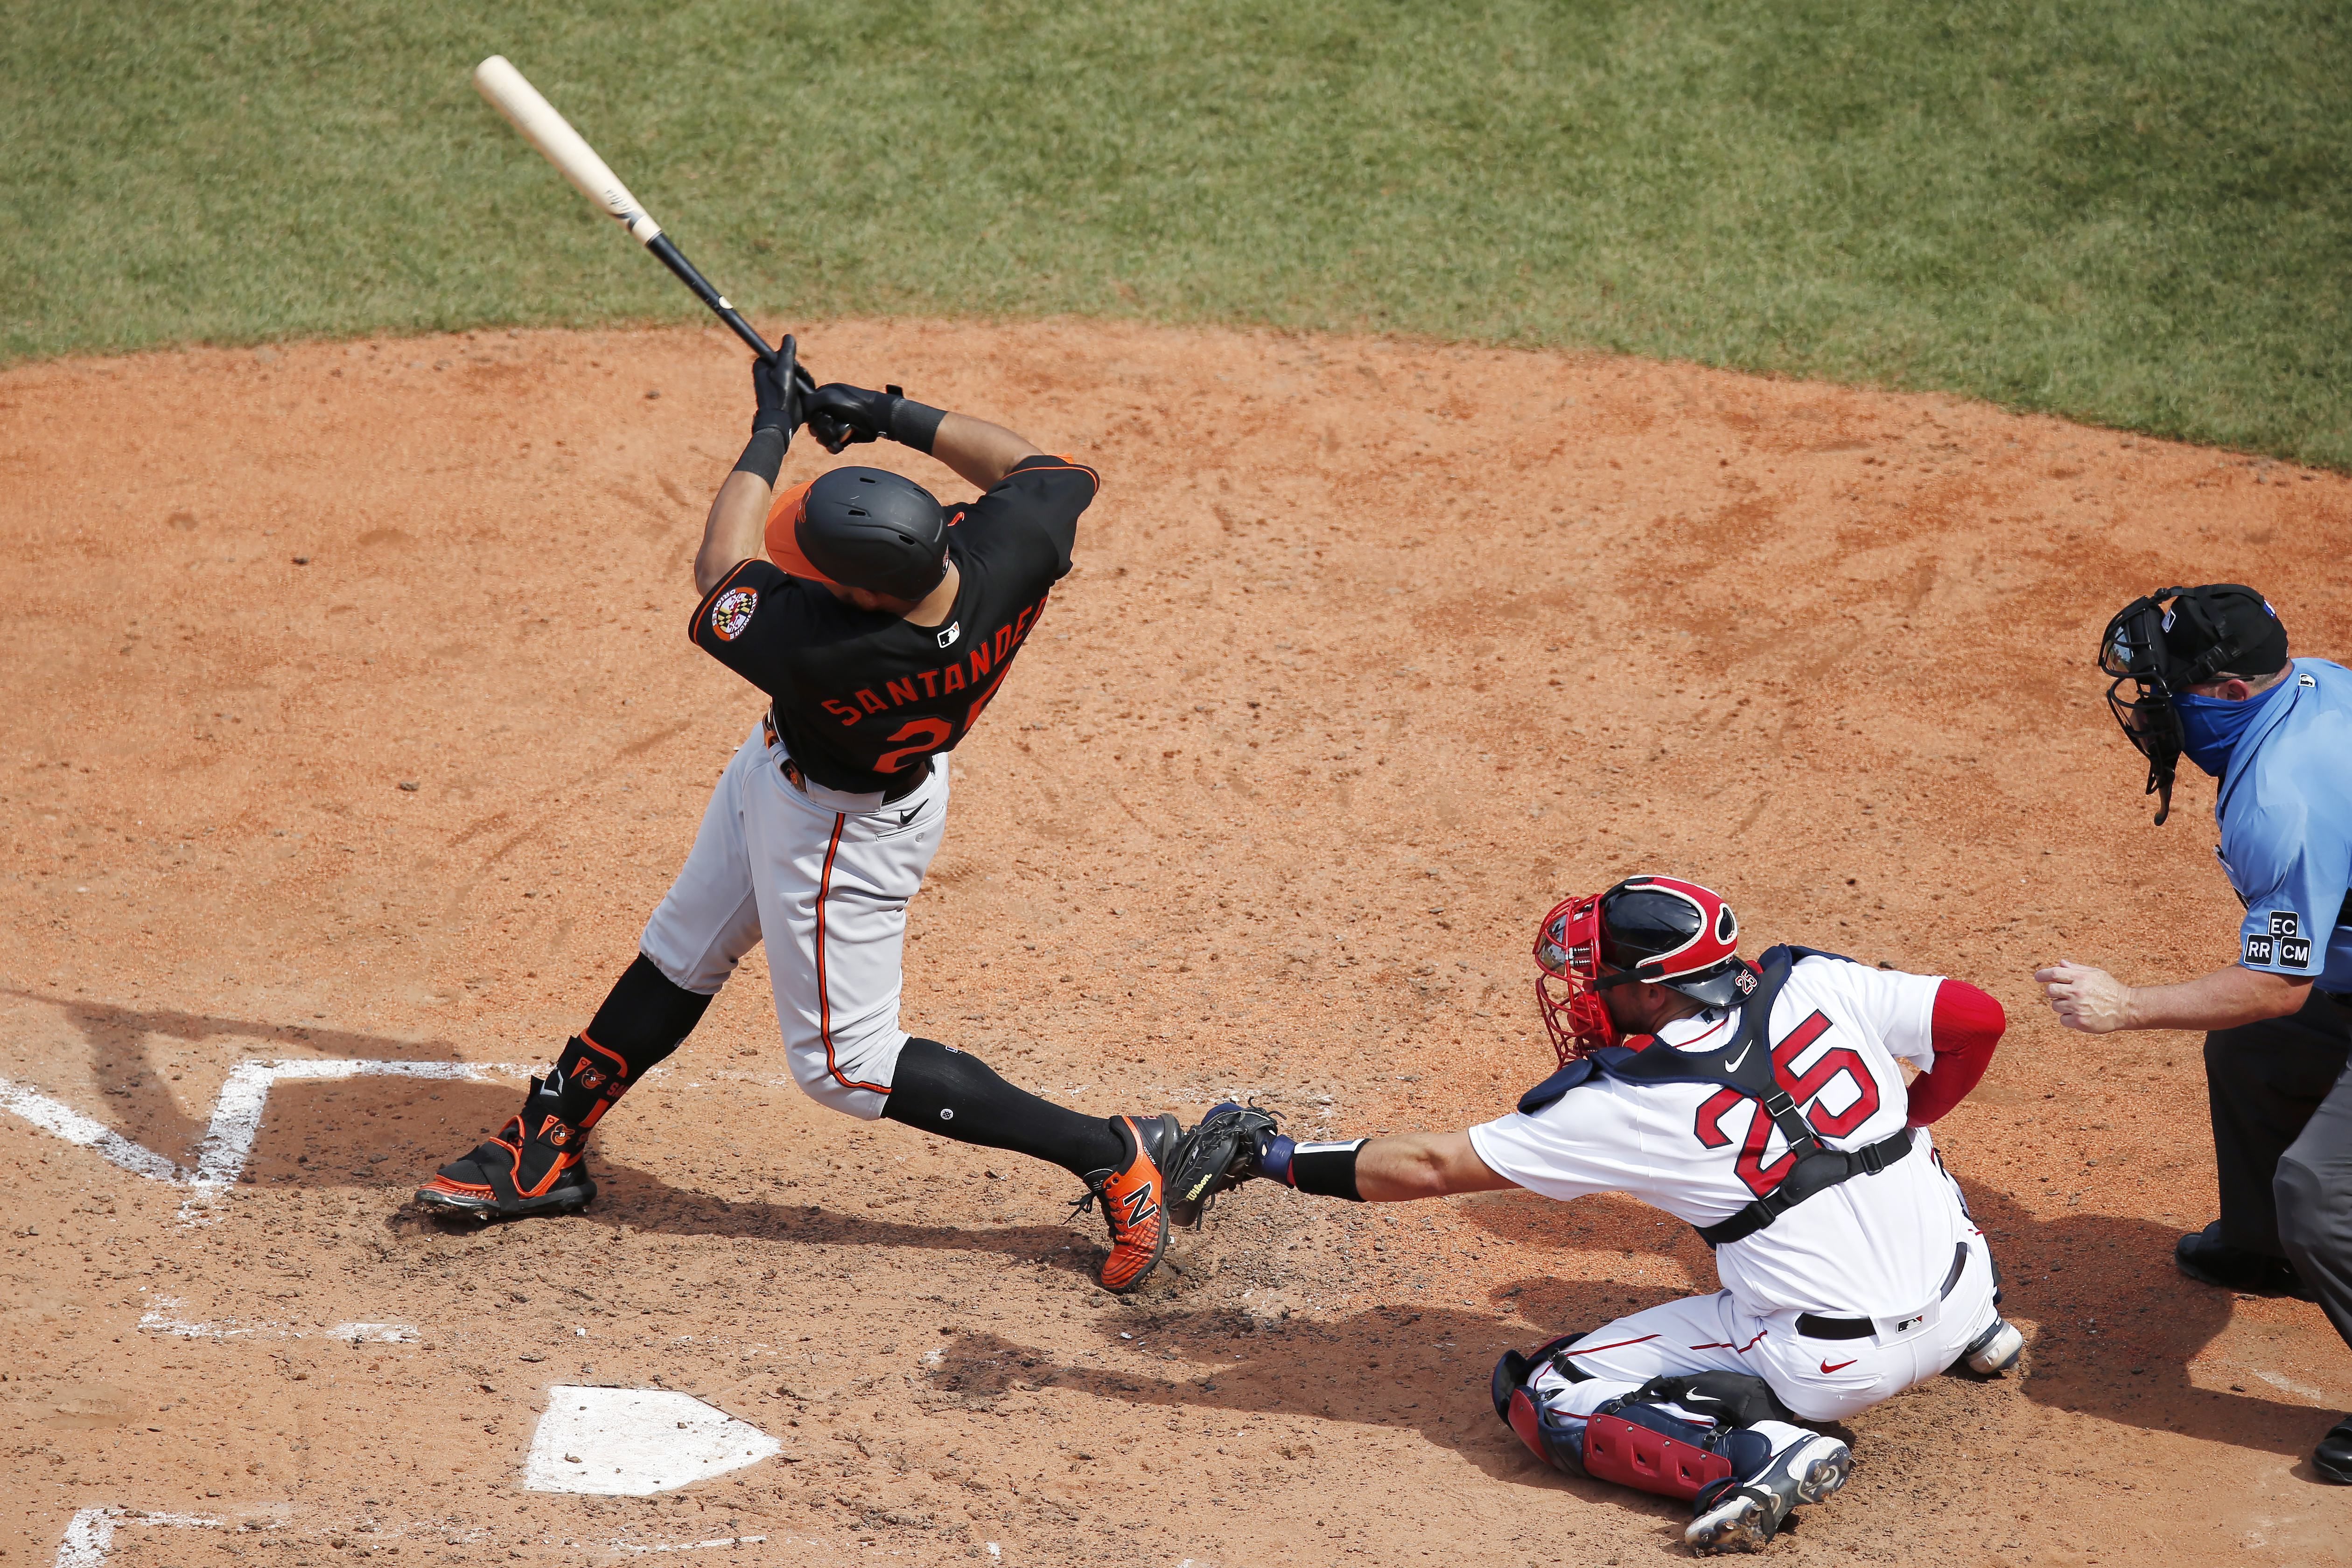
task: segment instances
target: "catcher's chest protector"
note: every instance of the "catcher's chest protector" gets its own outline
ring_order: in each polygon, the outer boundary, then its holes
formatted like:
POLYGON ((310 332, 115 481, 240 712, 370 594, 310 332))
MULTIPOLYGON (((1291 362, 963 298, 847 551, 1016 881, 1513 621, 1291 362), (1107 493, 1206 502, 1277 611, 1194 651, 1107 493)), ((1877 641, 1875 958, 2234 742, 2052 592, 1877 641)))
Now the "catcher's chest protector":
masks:
POLYGON ((1695 1227, 1711 1247, 1754 1235, 1799 1203, 1858 1174, 1875 1173, 1911 1152, 1911 1132, 1907 1127, 1874 1144, 1852 1151, 1831 1149, 1822 1142, 1780 1082, 1768 1028, 1772 1008, 1797 960, 1808 956, 1839 957, 1809 948, 1782 945, 1769 949, 1759 961, 1759 985, 1741 1005, 1738 1026, 1726 1044, 1706 1050, 1685 1050, 1654 1040, 1638 1051, 1628 1046, 1605 1047, 1570 1063, 1522 1097, 1517 1109, 1527 1115, 1539 1111, 1601 1073, 1629 1083, 1705 1083, 1724 1087, 1759 1102, 1796 1158, 1772 1190, 1718 1225, 1695 1227))

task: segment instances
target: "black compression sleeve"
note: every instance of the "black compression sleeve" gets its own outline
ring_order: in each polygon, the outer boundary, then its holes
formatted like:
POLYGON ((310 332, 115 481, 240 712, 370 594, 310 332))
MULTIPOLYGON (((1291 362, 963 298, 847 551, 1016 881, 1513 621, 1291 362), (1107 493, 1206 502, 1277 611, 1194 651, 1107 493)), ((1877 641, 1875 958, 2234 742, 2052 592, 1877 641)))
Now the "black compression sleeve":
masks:
POLYGON ((894 440, 928 455, 932 451, 938 431, 946 411, 908 398, 892 388, 897 398, 891 411, 890 428, 887 433, 894 440))
POLYGON ((1356 1169, 1360 1152, 1369 1140, 1360 1139, 1346 1142, 1311 1142, 1296 1144, 1290 1156, 1289 1166, 1291 1183, 1299 1192, 1363 1202, 1357 1184, 1356 1169))
POLYGON ((1116 1168, 1125 1157, 1125 1145, 1110 1122, 1061 1107, 1011 1085, 976 1058, 927 1038, 910 1037, 899 1056, 884 1116, 957 1142, 1011 1151, 1061 1166, 1080 1178, 1116 1168))
POLYGON ((788 443, 786 433, 774 426, 756 429, 734 468, 734 471, 747 471, 756 474, 772 487, 777 479, 788 443))

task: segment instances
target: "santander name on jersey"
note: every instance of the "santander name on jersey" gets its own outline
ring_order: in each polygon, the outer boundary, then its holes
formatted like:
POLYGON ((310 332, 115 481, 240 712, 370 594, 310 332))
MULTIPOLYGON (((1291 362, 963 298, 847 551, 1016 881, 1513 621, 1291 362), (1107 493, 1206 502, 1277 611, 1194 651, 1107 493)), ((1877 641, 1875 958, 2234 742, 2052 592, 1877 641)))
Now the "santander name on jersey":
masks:
MULTIPOLYGON (((1694 1226, 1720 1224, 1774 1186, 1790 1161, 1785 1141, 1758 1102, 1715 1084, 1630 1083, 1599 1073, 1538 1112, 1516 1112, 1470 1130, 1474 1149, 1496 1173, 1536 1193, 1560 1200, 1619 1191, 1694 1226)), ((1717 1249, 1717 1271, 1740 1307, 1759 1316, 1789 1310, 1875 1316, 1903 1312, 1933 1297, 1950 1268, 1956 1244, 1975 1233, 1954 1184, 1930 1155, 1927 1129, 1917 1128, 1911 1154, 1874 1174, 1861 1174, 1801 1202, 1762 1230, 1717 1249)), ((1819 954, 1797 961, 1768 1021, 1780 1082, 1827 1144, 1853 1150, 1890 1136, 1906 1124, 1909 1104, 1898 1058, 1925 1070, 1934 1064, 1931 1021, 1940 978, 1879 970, 1819 954)), ((1675 1047, 1706 1048, 1723 1043, 1737 1026, 1737 1012, 1707 1014, 1665 1026, 1657 1037, 1675 1047)))

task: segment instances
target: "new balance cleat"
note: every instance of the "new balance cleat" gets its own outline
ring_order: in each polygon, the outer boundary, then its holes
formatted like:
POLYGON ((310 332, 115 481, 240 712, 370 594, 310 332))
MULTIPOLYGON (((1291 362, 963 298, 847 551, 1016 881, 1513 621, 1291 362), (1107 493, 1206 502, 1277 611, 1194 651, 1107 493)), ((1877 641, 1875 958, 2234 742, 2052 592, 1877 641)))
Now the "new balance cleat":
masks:
POLYGON ((1181 1131, 1174 1115, 1146 1118, 1118 1117, 1111 1120, 1128 1151, 1128 1158, 1120 1167, 1092 1172, 1086 1178, 1089 1192, 1073 1209, 1081 1213, 1099 1200, 1109 1229, 1110 1247, 1099 1275, 1105 1289, 1122 1294, 1139 1287, 1156 1266, 1165 1247, 1169 1225, 1160 1163, 1173 1150, 1181 1131))

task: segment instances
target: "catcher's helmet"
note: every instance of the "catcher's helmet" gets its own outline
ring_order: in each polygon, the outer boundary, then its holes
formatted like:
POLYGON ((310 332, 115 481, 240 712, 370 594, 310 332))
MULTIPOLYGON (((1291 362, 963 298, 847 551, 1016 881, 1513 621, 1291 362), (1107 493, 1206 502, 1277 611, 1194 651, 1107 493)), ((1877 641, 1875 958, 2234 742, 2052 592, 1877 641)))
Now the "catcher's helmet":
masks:
POLYGON ((2268 676, 2286 667, 2289 643, 2283 625, 2262 594, 2240 584, 2165 588, 2132 602, 2113 617, 2102 634, 2098 664, 2112 678, 2106 700, 2125 734, 2150 763, 2145 793, 2160 795, 2156 825, 2165 822, 2184 734, 2173 700, 2179 690, 2227 675, 2268 676), (2128 700, 2120 691, 2126 680, 2136 688, 2128 700))
POLYGON ((1629 878, 1601 893, 1565 900, 1545 917, 1534 952, 1543 973, 1536 982, 1539 1010, 1562 1063, 1618 1040, 1620 1033, 1599 993, 1612 986, 1636 981, 1660 984, 1710 1006, 1731 1006, 1755 988, 1754 971, 1737 956, 1738 921, 1720 896, 1699 885, 1665 876, 1629 878))
POLYGON ((947 562, 947 525, 945 510, 928 490, 903 477, 869 467, 843 467, 777 495, 765 526, 768 553, 776 565, 793 575, 913 602, 924 598, 944 577, 947 562))

